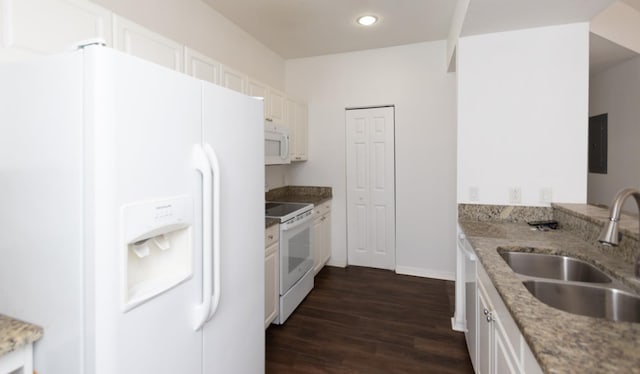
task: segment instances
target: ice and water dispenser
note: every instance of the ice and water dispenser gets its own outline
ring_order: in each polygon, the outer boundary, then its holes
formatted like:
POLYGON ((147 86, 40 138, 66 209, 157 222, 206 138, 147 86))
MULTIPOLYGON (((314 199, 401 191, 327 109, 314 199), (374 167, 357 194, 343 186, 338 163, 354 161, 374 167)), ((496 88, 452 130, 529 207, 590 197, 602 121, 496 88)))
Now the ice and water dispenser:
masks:
POLYGON ((190 277, 193 272, 192 266, 193 226, 193 199, 187 195, 175 198, 129 204, 122 207, 123 234, 124 238, 122 252, 123 264, 122 271, 124 291, 123 296, 123 310, 127 311, 172 288, 190 277))

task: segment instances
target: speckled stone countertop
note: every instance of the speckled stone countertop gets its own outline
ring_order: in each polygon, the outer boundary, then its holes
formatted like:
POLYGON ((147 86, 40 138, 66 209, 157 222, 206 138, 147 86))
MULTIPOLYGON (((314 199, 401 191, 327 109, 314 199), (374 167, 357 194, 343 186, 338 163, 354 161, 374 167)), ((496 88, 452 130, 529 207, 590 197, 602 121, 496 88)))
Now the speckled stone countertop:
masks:
POLYGON ((266 201, 289 202, 312 203, 310 204, 318 205, 332 198, 332 187, 302 186, 286 186, 271 190, 265 194, 266 201))
POLYGON ((602 319, 571 314, 548 306, 531 295, 517 276, 500 256, 498 250, 513 250, 570 255, 588 261, 623 283, 630 289, 640 292, 640 283, 634 278, 632 265, 619 256, 607 255, 596 245, 584 240, 581 234, 567 229, 562 229, 544 232, 533 229, 525 223, 485 220, 479 216, 460 214, 459 223, 482 264, 519 328, 541 367, 546 373, 640 373, 640 323, 613 322, 602 319))
POLYGON ((278 224, 281 222, 277 219, 273 218, 265 218, 265 229, 277 224, 278 224))
POLYGON ((34 342, 40 339, 43 335, 43 329, 39 326, 15 319, 5 315, 0 314, 0 357, 22 347, 23 346, 34 342))

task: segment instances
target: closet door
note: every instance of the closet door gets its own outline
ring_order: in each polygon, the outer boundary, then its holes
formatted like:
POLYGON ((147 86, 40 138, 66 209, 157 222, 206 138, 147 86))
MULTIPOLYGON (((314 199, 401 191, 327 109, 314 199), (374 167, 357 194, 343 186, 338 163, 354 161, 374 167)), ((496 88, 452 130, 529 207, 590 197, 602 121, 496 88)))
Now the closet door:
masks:
POLYGON ((346 114, 346 144, 347 198, 348 264, 395 270, 395 213, 394 106, 362 109, 347 109, 346 114))

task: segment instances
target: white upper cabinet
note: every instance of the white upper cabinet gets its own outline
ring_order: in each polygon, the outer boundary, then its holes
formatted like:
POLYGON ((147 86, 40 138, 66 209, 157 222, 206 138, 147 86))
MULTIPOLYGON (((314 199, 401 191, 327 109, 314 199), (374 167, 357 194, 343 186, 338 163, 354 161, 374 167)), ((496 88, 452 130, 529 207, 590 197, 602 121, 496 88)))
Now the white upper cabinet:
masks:
POLYGON ((185 47, 185 71, 187 74, 199 79, 211 82, 219 85, 221 80, 221 64, 218 62, 188 47, 185 47))
POLYGON ((306 104, 297 102, 289 98, 286 98, 286 123, 288 124, 290 131, 290 154, 292 162, 299 161, 304 161, 308 160, 308 110, 306 104))
POLYGON ((108 46, 112 44, 111 12, 87 1, 79 0, 2 0, 0 4, 0 41, 2 45, 0 52, 0 60, 17 60, 31 56, 57 53, 70 49, 79 42, 99 38, 104 40, 108 46))
POLYGON ((264 118, 268 121, 272 121, 269 115, 270 109, 269 87, 253 79, 249 79, 248 86, 247 95, 254 97, 262 97, 264 100, 264 118))
POLYGON ((298 103, 296 113, 296 137, 295 141, 296 145, 295 153, 292 158, 293 161, 306 161, 308 158, 308 107, 306 103, 298 103))
POLYGON ((268 95, 269 95, 268 104, 269 110, 267 118, 271 118, 273 122, 276 122, 281 124, 285 124, 286 100, 285 94, 279 91, 270 88, 268 95))
POLYGON ((119 16, 114 15, 113 19, 114 35, 114 48, 122 51, 180 72, 184 72, 183 66, 184 58, 184 46, 159 34, 153 32, 137 24, 119 16))
POLYGON ((285 94, 266 85, 254 79, 249 79, 247 95, 255 97, 260 97, 264 98, 264 117, 266 121, 283 125, 288 125, 285 118, 286 112, 286 98, 285 94))
POLYGON ((231 68, 225 65, 221 65, 221 78, 220 85, 238 92, 243 93, 247 93, 247 83, 248 79, 246 75, 231 68))

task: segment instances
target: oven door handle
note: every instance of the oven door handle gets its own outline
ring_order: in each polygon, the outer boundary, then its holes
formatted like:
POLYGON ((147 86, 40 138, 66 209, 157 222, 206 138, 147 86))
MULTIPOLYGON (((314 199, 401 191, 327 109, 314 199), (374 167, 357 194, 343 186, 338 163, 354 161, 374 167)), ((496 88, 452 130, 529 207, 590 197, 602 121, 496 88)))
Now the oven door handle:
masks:
POLYGON ((295 229, 295 228, 305 224, 314 219, 314 216, 311 209, 310 214, 309 214, 305 217, 299 220, 295 220, 293 219, 281 224, 280 228, 282 232, 283 231, 286 231, 295 229))

